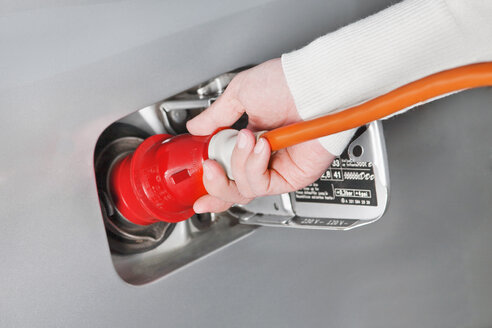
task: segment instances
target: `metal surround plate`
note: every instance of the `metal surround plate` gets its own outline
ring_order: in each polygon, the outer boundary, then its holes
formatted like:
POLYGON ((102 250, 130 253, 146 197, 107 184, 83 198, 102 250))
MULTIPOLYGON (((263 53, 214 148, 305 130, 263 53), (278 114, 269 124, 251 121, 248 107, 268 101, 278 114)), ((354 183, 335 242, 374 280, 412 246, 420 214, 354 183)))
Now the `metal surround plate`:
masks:
MULTIPOLYGON (((353 219, 369 222, 373 222, 381 217, 384 213, 388 205, 389 197, 389 178, 388 167, 385 144, 381 122, 376 122, 369 124, 365 132, 348 146, 350 155, 355 144, 363 146, 364 151, 361 157, 357 158, 351 156, 351 160, 372 162, 376 179, 375 177, 376 193, 378 201, 378 206, 356 206, 337 204, 325 204, 296 202, 294 197, 291 193, 292 207, 297 216, 309 218, 353 219)), ((350 228, 356 227, 352 224, 350 228)))
POLYGON ((260 197, 245 205, 237 205, 228 212, 239 218, 241 223, 275 227, 285 227, 309 229, 334 230, 348 230, 374 222, 380 218, 386 211, 389 199, 389 178, 387 158, 385 144, 381 122, 372 122, 364 132, 349 144, 348 151, 352 161, 372 162, 375 176, 375 185, 377 200, 377 206, 368 206, 311 202, 297 202, 294 193, 272 196, 260 197), (353 157, 353 148, 358 145, 363 149, 362 155, 358 157, 353 157))

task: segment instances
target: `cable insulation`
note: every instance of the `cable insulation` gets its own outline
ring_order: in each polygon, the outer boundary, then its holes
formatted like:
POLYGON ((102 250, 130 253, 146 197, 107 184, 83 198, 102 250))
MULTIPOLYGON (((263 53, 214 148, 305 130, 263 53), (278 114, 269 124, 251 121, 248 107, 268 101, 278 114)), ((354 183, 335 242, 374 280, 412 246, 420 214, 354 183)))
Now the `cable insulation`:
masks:
POLYGON ((402 110, 444 95, 467 89, 489 86, 492 86, 492 62, 486 62, 463 66, 436 73, 405 85, 390 92, 361 104, 336 113, 274 129, 262 135, 270 144, 272 151, 274 151, 307 141, 336 133, 358 127, 388 116, 402 110))

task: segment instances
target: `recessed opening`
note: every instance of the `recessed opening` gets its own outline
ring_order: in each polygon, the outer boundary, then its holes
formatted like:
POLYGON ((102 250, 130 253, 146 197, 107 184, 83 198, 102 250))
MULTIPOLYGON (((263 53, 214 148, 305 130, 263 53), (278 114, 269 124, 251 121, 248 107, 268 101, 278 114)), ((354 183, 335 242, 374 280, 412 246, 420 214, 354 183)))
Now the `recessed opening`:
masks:
MULTIPOLYGON (((158 134, 177 134, 186 133, 186 122, 208 107, 223 91, 236 72, 224 74, 162 101, 134 112, 113 123, 105 129, 98 139, 94 154, 94 165, 103 218, 114 267, 121 278, 130 284, 141 285, 151 282, 212 252, 252 232, 257 227, 252 225, 241 225, 236 217, 227 212, 216 214, 209 213, 196 215, 185 221, 174 224, 160 222, 145 226, 135 224, 126 219, 114 205, 108 181, 115 163, 132 152, 148 137, 158 134)), ((174 183, 178 184, 189 178, 189 172, 185 170, 174 173, 172 177, 174 183)), ((244 126, 248 123, 245 115, 237 124, 244 126)))

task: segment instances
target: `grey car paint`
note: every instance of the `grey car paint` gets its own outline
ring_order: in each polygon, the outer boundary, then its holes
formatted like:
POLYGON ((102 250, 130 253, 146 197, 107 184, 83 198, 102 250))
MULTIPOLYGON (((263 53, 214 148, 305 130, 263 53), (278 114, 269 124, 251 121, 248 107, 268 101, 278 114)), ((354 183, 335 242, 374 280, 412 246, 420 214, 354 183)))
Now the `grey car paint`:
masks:
POLYGON ((491 91, 486 89, 465 92, 426 106, 385 123, 392 192, 389 210, 378 223, 348 232, 310 231, 262 227, 246 238, 148 285, 136 287, 125 283, 113 270, 94 182, 93 155, 95 142, 103 129, 118 118, 225 71, 271 58, 305 44, 314 38, 381 9, 393 1, 334 0, 330 1, 179 1, 81 1, 71 2, 54 1, 2 2, 0 20, 0 100, 1 116, 0 197, 2 224, 0 230, 0 327, 64 326, 219 327, 279 326, 284 327, 483 327, 492 325, 492 221, 490 217, 492 206, 491 91))

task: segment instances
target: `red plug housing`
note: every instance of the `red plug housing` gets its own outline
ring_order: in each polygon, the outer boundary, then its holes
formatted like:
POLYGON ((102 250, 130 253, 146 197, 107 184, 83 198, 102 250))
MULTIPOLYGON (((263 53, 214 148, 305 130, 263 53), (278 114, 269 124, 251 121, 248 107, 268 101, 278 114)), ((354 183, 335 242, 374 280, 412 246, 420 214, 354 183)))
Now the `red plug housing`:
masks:
POLYGON ((133 154, 128 155, 116 163, 110 175, 110 182, 112 199, 116 207, 123 216, 133 223, 140 225, 148 225, 161 221, 173 223, 185 220, 195 214, 192 207, 196 200, 207 193, 203 184, 203 163, 208 157, 208 145, 213 135, 207 136, 195 136, 187 134, 175 136, 160 134, 147 138, 136 150, 133 154))

